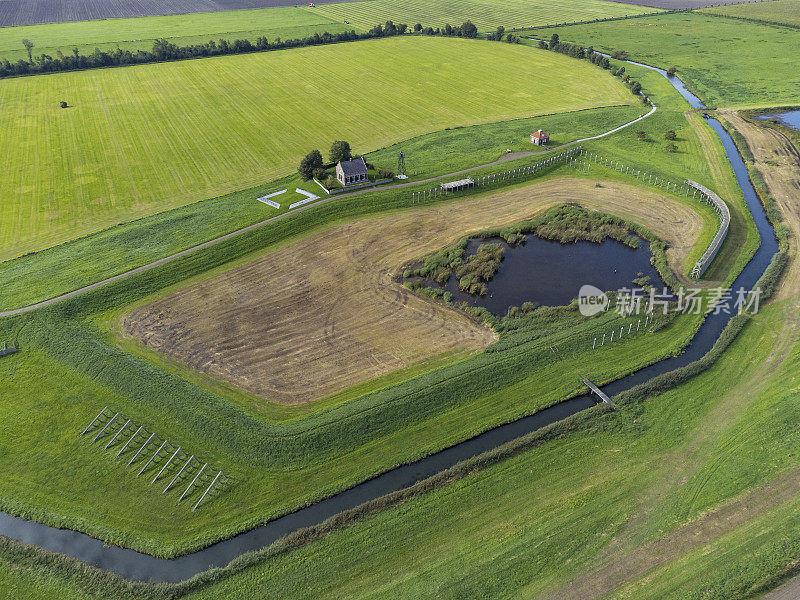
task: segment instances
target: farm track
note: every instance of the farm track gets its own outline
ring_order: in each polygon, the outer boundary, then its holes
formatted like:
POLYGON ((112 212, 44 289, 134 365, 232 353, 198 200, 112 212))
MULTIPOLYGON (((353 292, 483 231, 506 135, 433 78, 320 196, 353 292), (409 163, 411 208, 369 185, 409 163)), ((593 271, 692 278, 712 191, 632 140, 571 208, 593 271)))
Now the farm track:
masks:
POLYGON ((679 266, 702 231, 702 221, 689 206, 622 183, 605 183, 598 189, 593 181, 556 179, 478 198, 358 220, 328 228, 250 262, 188 286, 131 313, 122 321, 125 334, 177 361, 271 401, 295 404, 332 394, 356 384, 446 353, 480 351, 496 339, 495 333, 458 312, 410 293, 393 278, 403 264, 453 243, 466 234, 527 219, 554 205, 575 202, 588 208, 607 211, 640 222, 669 243, 668 258, 679 266))
MULTIPOLYGON (((314 203, 302 206, 287 212, 234 231, 152 262, 61 295, 17 309, 0 311, 0 318, 22 314, 66 300, 168 263, 203 249, 287 217, 298 212, 329 202, 337 198, 360 195, 374 191, 374 188, 369 188, 326 198, 314 203)), ((443 175, 418 181, 382 186, 381 190, 402 188, 441 180, 493 166, 512 160, 506 155, 494 161, 443 175)), ((585 141, 603 138, 628 127, 654 114, 657 109, 655 104, 648 113, 629 122, 598 135, 567 143, 552 149, 557 150, 578 144, 585 141)), ((534 153, 516 153, 515 158, 534 155, 534 153)), ((681 273, 682 269, 674 269, 676 273, 681 273)))

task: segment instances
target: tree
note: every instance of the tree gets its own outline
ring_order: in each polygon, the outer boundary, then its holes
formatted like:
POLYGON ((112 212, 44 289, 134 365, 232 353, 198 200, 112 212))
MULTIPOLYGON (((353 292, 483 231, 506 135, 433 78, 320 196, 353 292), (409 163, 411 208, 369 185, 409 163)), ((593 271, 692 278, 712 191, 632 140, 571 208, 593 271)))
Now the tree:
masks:
POLYGON ((505 29, 503 26, 498 26, 496 32, 488 36, 490 40, 494 41, 498 41, 502 40, 504 35, 505 29))
POLYGON ((308 181, 313 177, 314 169, 323 167, 323 161, 322 156, 319 150, 313 150, 302 159, 298 168, 298 172, 304 181, 308 181))
POLYGON ((669 142, 666 146, 666 150, 671 153, 675 153, 678 149, 677 145, 672 142, 669 142))
POLYGON ((461 29, 463 36, 469 38, 473 38, 477 37, 478 30, 476 26, 472 22, 468 20, 462 24, 461 29))
POLYGON ((27 51, 29 57, 29 61, 32 65, 33 63, 32 54, 32 50, 34 47, 34 43, 25 37, 23 40, 22 38, 22 43, 25 48, 27 51))
POLYGON ((675 66, 670 66, 667 70, 667 74, 670 78, 671 77, 675 76, 677 69, 675 66))
POLYGON ((418 33, 421 31, 422 31, 423 27, 420 23, 416 23, 418 24, 414 25, 414 31, 418 33))
POLYGON ((645 140, 647 136, 646 132, 642 130, 638 130, 636 133, 637 137, 641 140, 645 140))
POLYGON ((641 91, 642 87, 640 83, 638 82, 633 82, 631 86, 631 91, 634 95, 638 95, 641 91))
POLYGON ((549 48, 552 49, 559 43, 559 36, 557 33, 553 33, 551 37, 549 45, 549 48))
POLYGON ((666 140, 671 141, 676 140, 677 138, 676 132, 673 130, 669 130, 665 132, 664 137, 666 140))
POLYGON ((61 101, 60 103, 60 107, 63 109, 68 108, 68 103, 65 101, 61 101))
POLYGON ((346 161, 351 159, 352 155, 350 144, 346 141, 334 141, 331 147, 329 154, 330 162, 337 163, 340 161, 346 161))

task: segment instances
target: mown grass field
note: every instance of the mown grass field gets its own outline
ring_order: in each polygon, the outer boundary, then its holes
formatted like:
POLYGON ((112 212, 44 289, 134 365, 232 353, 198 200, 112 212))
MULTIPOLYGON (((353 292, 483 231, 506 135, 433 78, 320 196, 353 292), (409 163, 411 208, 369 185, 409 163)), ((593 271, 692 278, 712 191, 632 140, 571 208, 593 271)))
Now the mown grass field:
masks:
MULTIPOLYGON (((297 174, 220 197, 209 199, 118 226, 44 251, 0 264, 0 277, 4 282, 1 309, 16 308, 72 290, 141 265, 286 211, 289 204, 304 197, 290 191, 296 188, 311 189, 297 174), (284 189, 290 189, 280 198, 282 208, 277 210, 256 202, 255 198, 284 189)), ((638 107, 624 105, 615 107, 525 119, 504 123, 480 125, 440 132, 412 139, 401 148, 408 151, 408 168, 412 177, 423 178, 491 162, 503 156, 503 149, 532 147, 528 140, 530 127, 545 127, 570 140, 597 134, 622 124, 641 111, 638 107)), ((394 169, 399 149, 391 147, 369 155, 372 162, 382 167, 394 169)))
POLYGON ((512 0, 500 3, 489 0, 439 0, 433 3, 422 0, 364 0, 357 2, 345 2, 319 5, 313 10, 340 21, 348 20, 351 24, 368 29, 377 23, 392 20, 396 23, 406 23, 412 26, 417 23, 427 26, 440 27, 448 24, 456 26, 469 19, 482 31, 493 30, 502 25, 507 29, 575 22, 659 12, 659 9, 595 0, 583 0, 579 3, 568 0, 512 0))
POLYGON ((68 56, 76 46, 83 55, 90 54, 96 46, 106 51, 119 47, 125 50, 151 49, 155 39, 166 38, 179 46, 222 39, 248 39, 252 41, 262 35, 273 41, 277 36, 285 40, 327 31, 334 33, 354 28, 306 8, 298 6, 260 9, 174 15, 43 24, 0 28, 0 57, 13 61, 20 59, 27 60, 27 52, 21 43, 21 39, 29 39, 35 44, 34 55, 45 53, 55 57, 59 50, 68 56))
MULTIPOLYGON (((39 253, 0 264, 0 274, 6 283, 3 293, 3 309, 16 308, 78 288, 277 214, 275 210, 254 201, 256 197, 286 188, 304 187, 299 177, 295 176, 140 219, 39 253)), ((584 146, 667 179, 691 177, 710 186, 728 199, 735 217, 736 242, 727 246, 708 274, 710 278, 721 279, 742 256, 737 249, 744 243, 751 249, 756 241, 746 230, 753 230, 743 210, 744 203, 721 147, 708 126, 698 115, 683 115, 689 107, 664 78, 649 70, 629 66, 629 72, 643 83, 645 91, 660 106, 656 113, 640 124, 584 146), (677 153, 666 152, 663 134, 670 129, 677 131, 677 153), (646 132, 646 140, 639 140, 635 132, 640 129, 646 132)), ((633 106, 621 106, 446 130, 414 138, 371 154, 369 159, 384 167, 393 169, 400 148, 407 152, 407 164, 412 177, 420 178, 489 162, 502 157, 504 149, 525 150, 530 129, 548 128, 558 143, 598 134, 626 122, 646 109, 638 103, 633 106)), ((371 192, 369 204, 356 197, 348 201, 348 214, 361 214, 379 206, 396 205, 398 196, 390 191, 371 192)), ((529 164, 532 158, 524 158, 479 171, 485 174, 529 164)), ((602 169, 596 173, 613 179, 619 176, 602 169)), ((610 76, 596 70, 595 75, 610 76)))
POLYGON ((733 17, 780 24, 796 26, 800 27, 800 0, 772 0, 768 2, 759 2, 709 8, 697 11, 703 13, 733 17))
POLYGON ((0 85, 0 130, 9 132, 0 150, 0 159, 8 168, 0 184, 0 196, 13 199, 1 206, 0 258, 7 258, 55 244, 104 227, 257 184, 294 170, 298 159, 314 148, 328 149, 334 139, 348 139, 356 151, 369 151, 404 138, 449 127, 600 106, 630 104, 630 94, 619 81, 600 76, 592 65, 528 48, 473 40, 414 37, 385 39, 313 48, 20 78, 0 85), (480 74, 492 78, 493 86, 475 85, 480 74), (544 87, 532 90, 524 83, 535 77, 544 87), (69 109, 58 108, 62 99, 71 104, 69 109), (468 66, 471 77, 461 76, 468 66))
POLYGON ((800 31, 795 28, 771 26, 693 13, 681 13, 602 23, 543 30, 533 33, 548 39, 554 33, 558 33, 562 40, 589 45, 603 51, 626 50, 630 59, 665 68, 675 65, 682 80, 710 106, 766 106, 796 103, 800 90, 794 57, 800 44, 800 31))

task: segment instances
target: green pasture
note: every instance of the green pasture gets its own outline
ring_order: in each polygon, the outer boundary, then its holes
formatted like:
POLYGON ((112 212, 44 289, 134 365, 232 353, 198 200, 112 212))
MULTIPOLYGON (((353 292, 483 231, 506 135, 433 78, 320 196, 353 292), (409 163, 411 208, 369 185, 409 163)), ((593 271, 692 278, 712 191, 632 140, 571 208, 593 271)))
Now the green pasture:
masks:
MULTIPOLYGON (((280 213, 255 201, 257 197, 286 188, 299 187, 313 191, 314 187, 293 176, 140 219, 31 255, 0 263, 0 275, 6 283, 2 295, 1 309, 16 308, 84 286, 280 213)), ((737 243, 728 244, 709 274, 710 278, 721 278, 730 270, 734 260, 743 260, 758 241, 744 209, 744 201, 729 168, 713 173, 699 137, 688 119, 694 119, 699 130, 710 134, 710 127, 697 115, 683 115, 689 107, 664 78, 649 70, 629 66, 629 73, 642 82, 645 91, 659 107, 656 113, 640 123, 602 139, 583 143, 584 147, 662 177, 679 180, 688 177, 707 184, 728 200, 734 215, 733 237, 738 232, 737 243), (678 152, 666 152, 663 136, 668 129, 676 130, 678 152), (748 249, 740 256, 737 249, 749 236, 748 249), (646 140, 639 140, 635 132, 641 129, 647 133, 646 140)), ((648 109, 637 102, 634 106, 612 107, 445 130, 416 137, 367 155, 378 166, 394 169, 400 149, 405 152, 411 177, 419 179, 487 163, 502 157, 506 148, 516 151, 534 150, 528 140, 531 129, 543 128, 552 132, 554 144, 596 135, 626 122, 648 109)), ((409 192, 376 191, 347 201, 348 209, 362 213, 376 208, 375 194, 396 206, 397 199, 411 197, 409 192)), ((703 140, 716 160, 727 164, 722 148, 712 135, 703 140)), ((519 159, 484 170, 494 172, 528 164, 537 157, 519 159)), ((614 173, 594 170, 604 177, 615 177, 614 173)), ((279 199, 285 211, 287 194, 279 199)), ((611 77, 597 70, 594 76, 611 77)))
MULTIPOLYGON (((298 598, 339 597, 357 598, 416 597, 464 598, 551 597, 560 586, 597 565, 600 557, 623 557, 753 487, 766 483, 797 467, 800 444, 795 425, 800 413, 788 389, 800 383, 798 345, 793 346, 790 359, 777 372, 765 374, 758 367, 768 356, 783 323, 782 306, 773 306, 758 316, 712 370, 675 389, 648 399, 644 404, 598 415, 578 428, 515 457, 385 511, 305 547, 270 558, 189 596, 193 598, 246 598, 268 589, 275 597, 298 598), (741 394, 743 387, 757 390, 751 394, 741 394)), ((715 541, 688 548, 630 585, 604 597, 727 600, 746 597, 750 586, 791 565, 800 555, 797 539, 800 530, 796 499, 753 516, 715 541)))
POLYGON ((700 10, 701 13, 731 17, 800 27, 800 0, 769 0, 771 1, 719 6, 700 10))
POLYGON ((11 79, 0 85, 0 130, 9 132, 0 148, 0 160, 7 168, 0 182, 0 196, 11 199, 0 206, 0 258, 8 258, 56 244, 111 225, 261 183, 294 170, 299 159, 313 148, 328 149, 334 139, 347 139, 359 151, 369 151, 408 137, 452 127, 601 106, 630 104, 631 95, 620 82, 599 74, 593 65, 525 47, 474 40, 408 36, 309 48, 11 79), (484 86, 475 79, 489 76, 494 85, 484 86), (59 109, 60 100, 68 101, 70 109, 59 109), (525 83, 536 79, 537 88, 525 83))
POLYGON ((597 0, 583 0, 576 2, 569 0, 510 0, 502 3, 491 0, 438 0, 434 3, 423 0, 364 0, 357 2, 329 3, 317 5, 314 11, 340 21, 345 21, 365 29, 388 20, 413 26, 418 22, 424 26, 441 27, 447 24, 457 26, 470 19, 481 31, 495 30, 500 25, 507 29, 576 22, 598 19, 628 16, 659 12, 659 9, 597 0))
POLYGON ((800 47, 800 31, 794 28, 765 25, 692 13, 677 13, 618 21, 541 30, 531 35, 548 38, 554 33, 558 33, 562 41, 591 45, 596 49, 605 51, 626 50, 630 59, 665 68, 676 65, 680 78, 710 106, 766 106, 796 103, 800 91, 795 58, 800 47))
MULTIPOLYGON (((800 442, 795 429, 800 412, 790 390, 800 384, 800 347, 790 343, 788 359, 776 371, 760 368, 770 356, 789 308, 784 302, 762 309, 713 368, 680 386, 616 411, 596 412, 558 431, 542 444, 328 534, 307 545, 260 560, 180 596, 191 598, 249 598, 267 593, 273 598, 552 597, 561 586, 593 569, 601 558, 625 558, 646 553, 647 545, 758 486, 789 476, 799 465, 800 442)), ((800 555, 798 501, 794 498, 753 509, 741 523, 723 524, 716 537, 679 547, 645 575, 611 591, 609 598, 727 600, 750 597, 747 593, 791 568, 800 555)), ((108 598, 104 584, 90 584, 70 568, 44 567, 10 553, 0 553, 0 581, 19 598, 108 598)), ((136 598, 165 598, 155 589, 151 595, 138 591, 136 598)), ((110 587, 118 598, 129 598, 128 594, 110 587)))
POLYGON ((186 45, 224 38, 229 40, 246 39, 253 41, 261 35, 273 42, 277 36, 285 40, 326 32, 335 33, 355 28, 343 24, 303 6, 188 14, 42 24, 0 28, 0 59, 5 58, 13 62, 19 59, 27 60, 27 52, 21 43, 21 39, 28 39, 34 43, 33 55, 45 53, 55 57, 59 50, 68 56, 77 47, 82 55, 90 54, 96 46, 103 50, 112 50, 119 47, 125 50, 151 49, 155 39, 166 38, 178 45, 186 45))

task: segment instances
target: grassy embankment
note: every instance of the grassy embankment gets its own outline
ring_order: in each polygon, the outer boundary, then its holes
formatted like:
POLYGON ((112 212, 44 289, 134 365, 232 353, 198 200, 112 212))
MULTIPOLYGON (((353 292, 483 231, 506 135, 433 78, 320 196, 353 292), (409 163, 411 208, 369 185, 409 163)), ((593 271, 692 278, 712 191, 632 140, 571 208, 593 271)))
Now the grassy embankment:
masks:
POLYGON ((765 25, 693 13, 680 13, 603 23, 579 25, 533 32, 548 39, 557 32, 563 41, 591 45, 596 49, 605 51, 626 50, 630 59, 665 68, 675 65, 687 86, 710 106, 728 107, 737 106, 771 106, 797 102, 800 87, 796 75, 795 54, 800 41, 800 32, 795 28, 765 25))
MULTIPOLYGON (((577 597, 593 597, 608 590, 615 597, 733 599, 792 565, 797 552, 796 500, 785 495, 797 473, 800 442, 793 425, 800 416, 788 388, 798 384, 799 349, 781 332, 788 307, 778 303, 755 318, 713 368, 688 383, 614 412, 601 412, 552 433, 547 442, 397 506, 292 551, 274 555, 189 594, 193 598, 243 598, 268 591, 276 597, 307 598, 336 595, 358 598, 396 596, 573 597, 560 590, 572 580, 582 583, 590 572, 597 585, 577 597), (603 565, 613 574, 622 567, 631 581, 593 574, 596 565, 603 565), (425 577, 418 577, 420 559, 425 561, 425 577), (643 567, 656 569, 639 579, 643 567)), ((58 560, 44 571, 21 550, 3 553, 1 574, 8 588, 22 598, 129 597, 117 584, 106 587, 103 576, 81 576, 58 560), (85 591, 87 582, 98 596, 85 591)), ((136 597, 165 597, 157 590, 136 597)))
POLYGON ((334 139, 348 139, 354 147, 368 151, 410 136, 453 127, 602 106, 631 104, 626 87, 609 77, 598 77, 594 66, 527 48, 478 40, 406 37, 270 52, 19 78, 6 81, 0 89, 0 129, 9 132, 0 148, 0 161, 8 167, 0 185, 0 195, 11 200, 1 205, 0 258, 9 258, 126 221, 254 185, 292 172, 302 156, 315 147, 327 149, 334 139), (475 90, 473 77, 491 77, 494 85, 475 90), (527 89, 523 82, 536 78, 550 93, 527 89), (64 99, 72 108, 58 108, 64 99), (460 76, 468 66, 471 77, 460 76))
POLYGON ((174 15, 41 24, 0 28, 0 58, 14 62, 20 59, 27 60, 27 52, 21 42, 22 38, 34 42, 34 56, 45 53, 55 57, 59 51, 69 56, 76 47, 82 55, 91 54, 95 48, 107 51, 119 48, 126 50, 152 50, 154 40, 164 38, 180 46, 222 39, 248 39, 253 42, 260 36, 265 36, 270 40, 300 38, 327 31, 333 33, 351 30, 355 28, 305 8, 298 6, 174 15))

